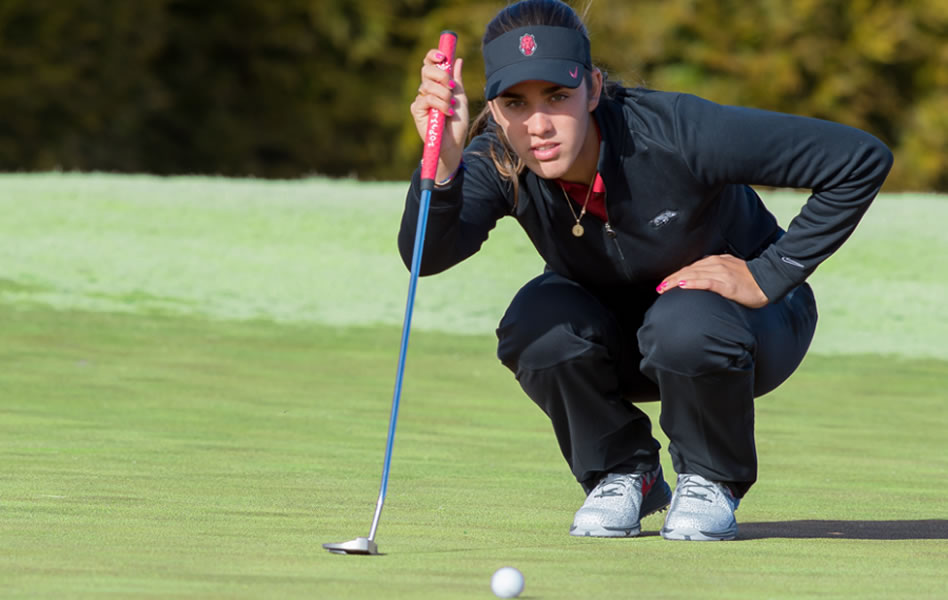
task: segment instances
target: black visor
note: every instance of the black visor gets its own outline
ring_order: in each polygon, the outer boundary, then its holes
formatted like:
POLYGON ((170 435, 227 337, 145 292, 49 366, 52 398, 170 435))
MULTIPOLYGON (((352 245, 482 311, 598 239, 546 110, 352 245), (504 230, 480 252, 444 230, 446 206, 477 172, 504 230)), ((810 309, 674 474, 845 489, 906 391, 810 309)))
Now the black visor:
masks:
POLYGON ((516 29, 495 38, 484 47, 484 54, 486 77, 485 96, 487 100, 492 100, 507 89, 523 81, 536 80, 547 81, 569 88, 575 88, 579 86, 586 71, 592 70, 589 41, 580 31, 570 28, 546 26, 529 26, 516 29))

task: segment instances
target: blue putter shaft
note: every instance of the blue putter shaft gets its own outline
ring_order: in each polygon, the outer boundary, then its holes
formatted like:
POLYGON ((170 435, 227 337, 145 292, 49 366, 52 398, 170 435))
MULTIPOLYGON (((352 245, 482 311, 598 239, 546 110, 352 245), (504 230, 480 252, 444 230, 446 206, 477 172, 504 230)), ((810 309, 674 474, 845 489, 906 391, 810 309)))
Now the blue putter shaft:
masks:
POLYGON ((422 181, 422 188, 410 273, 410 279, 397 368, 383 468, 379 494, 375 513, 368 538, 370 542, 374 541, 387 489, 403 379, 415 296, 420 269, 431 196, 431 185, 424 185, 431 180, 422 181))
MULTIPOLYGON (((374 541, 387 490, 398 414, 417 283, 419 277, 430 203, 439 161, 442 136, 446 123, 446 115, 433 106, 429 111, 426 133, 423 137, 425 144, 422 160, 419 209, 411 263, 408 295, 403 325, 393 397, 380 488, 375 513, 368 538, 357 538, 348 542, 323 544, 324 548, 335 554, 378 555, 378 548, 374 541)), ((451 31, 443 31, 438 42, 442 61, 436 65, 452 77, 457 38, 457 34, 451 31)))
MULTIPOLYGON (((422 160, 420 183, 421 194, 410 271, 409 288, 401 339, 393 397, 378 500, 368 538, 357 538, 348 542, 323 544, 324 548, 335 554, 378 555, 378 548, 374 541, 386 495, 393 451, 393 446, 398 414, 417 283, 419 277, 429 210, 439 159, 442 136, 446 123, 446 115, 433 106, 429 111, 426 133, 423 137, 425 144, 422 160)), ((452 77, 457 38, 457 34, 451 31, 443 31, 438 42, 442 61, 436 65, 452 77)))

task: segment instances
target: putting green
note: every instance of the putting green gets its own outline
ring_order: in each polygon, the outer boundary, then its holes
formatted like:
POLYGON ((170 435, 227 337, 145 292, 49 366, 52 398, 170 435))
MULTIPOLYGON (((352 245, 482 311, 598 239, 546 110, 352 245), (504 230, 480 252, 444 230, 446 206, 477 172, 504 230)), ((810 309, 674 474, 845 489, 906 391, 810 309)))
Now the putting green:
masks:
MULTIPOLYGON (((388 498, 377 538, 383 557, 329 555, 320 544, 367 535, 378 490, 407 274, 392 254, 402 185, 54 175, 0 177, 0 365, 0 584, 5 598, 199 597, 204 598, 490 598, 489 577, 498 566, 514 565, 526 574, 525 598, 627 597, 684 598, 943 598, 948 537, 944 392, 948 363, 932 337, 914 345, 889 331, 885 304, 872 295, 873 282, 913 279, 921 307, 941 293, 937 256, 925 257, 941 223, 918 219, 917 248, 905 240, 900 254, 922 261, 905 272, 878 247, 903 221, 869 226, 826 266, 827 283, 844 273, 859 283, 845 289, 872 316, 855 339, 833 332, 833 322, 862 317, 823 310, 822 343, 787 384, 759 401, 757 427, 762 478, 739 509, 740 540, 721 544, 670 543, 656 535, 661 517, 646 518, 643 538, 620 540, 575 539, 566 534, 582 490, 571 480, 546 421, 495 358, 492 334, 467 335, 446 311, 413 333, 388 498)), ((486 323, 537 265, 520 236, 506 228, 457 273, 490 275, 462 294, 428 278, 419 290, 419 321, 426 296, 486 323)), ((873 210, 899 204, 898 212, 938 214, 945 202, 937 197, 907 196, 881 201, 873 210)), ((943 306, 928 312, 906 307, 900 331, 938 330, 943 306)))
POLYGON ((388 498, 379 530, 380 557, 336 556, 323 551, 320 544, 367 535, 377 494, 398 338, 397 328, 347 328, 31 309, 5 308, 1 359, 5 366, 0 434, 2 538, 5 550, 0 558, 4 597, 32 598, 171 597, 234 598, 489 598, 489 574, 502 565, 515 565, 527 576, 526 598, 577 598, 616 593, 617 585, 660 598, 898 597, 939 598, 944 591, 944 557, 948 547, 944 439, 946 420, 940 385, 948 374, 948 362, 812 355, 790 383, 759 401, 758 428, 762 479, 739 509, 741 540, 722 544, 671 543, 656 536, 661 517, 646 518, 643 538, 622 540, 575 539, 567 534, 572 513, 582 501, 581 489, 571 481, 545 420, 491 356, 491 338, 418 332, 410 353, 388 498))

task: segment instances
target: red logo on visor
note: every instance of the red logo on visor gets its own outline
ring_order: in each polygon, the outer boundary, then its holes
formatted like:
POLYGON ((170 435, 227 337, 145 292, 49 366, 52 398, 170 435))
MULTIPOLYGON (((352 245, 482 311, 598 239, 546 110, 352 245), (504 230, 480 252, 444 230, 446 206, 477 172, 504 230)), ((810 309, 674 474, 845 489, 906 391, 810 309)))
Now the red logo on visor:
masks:
POLYGON ((537 44, 533 34, 525 34, 520 37, 519 44, 519 51, 525 56, 529 57, 533 55, 537 49, 537 44))

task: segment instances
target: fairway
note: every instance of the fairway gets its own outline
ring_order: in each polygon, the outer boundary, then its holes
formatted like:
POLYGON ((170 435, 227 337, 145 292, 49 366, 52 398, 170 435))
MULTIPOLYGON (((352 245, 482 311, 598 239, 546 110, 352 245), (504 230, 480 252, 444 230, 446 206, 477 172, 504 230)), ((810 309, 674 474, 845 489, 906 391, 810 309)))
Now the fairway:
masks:
MULTIPOLYGON (((490 598, 489 577, 501 565, 517 566, 527 578, 523 598, 944 598, 948 593, 948 452, 945 384, 948 380, 948 285, 945 266, 948 199, 922 195, 882 196, 848 245, 813 276, 822 316, 813 351, 790 382, 757 402, 760 480, 737 512, 741 535, 735 543, 670 543, 659 538, 660 515, 645 519, 642 538, 617 540, 570 538, 568 527, 584 496, 560 456, 548 422, 494 357, 493 327, 517 286, 543 267, 513 222, 500 226, 480 254, 446 275, 421 281, 386 506, 379 530, 380 557, 331 556, 320 545, 367 535, 378 489, 408 276, 394 249, 405 185, 304 180, 295 182, 90 175, 0 175, 0 550, 0 598, 490 598)), ((767 198, 784 225, 806 196, 787 193, 767 198)), ((658 406, 644 406, 656 422, 658 406)))

